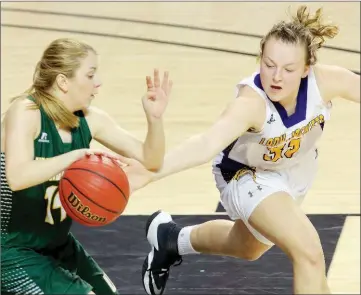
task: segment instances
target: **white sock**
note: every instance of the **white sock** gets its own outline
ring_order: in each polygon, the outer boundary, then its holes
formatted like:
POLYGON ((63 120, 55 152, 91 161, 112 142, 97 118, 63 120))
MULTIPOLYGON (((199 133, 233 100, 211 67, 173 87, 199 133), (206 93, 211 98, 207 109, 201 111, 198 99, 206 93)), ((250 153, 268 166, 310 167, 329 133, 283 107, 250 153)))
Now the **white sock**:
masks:
POLYGON ((195 251, 191 244, 190 238, 190 234, 194 226, 187 226, 183 228, 182 228, 178 236, 178 240, 177 243, 178 247, 178 251, 180 255, 191 254, 199 254, 199 252, 195 251))

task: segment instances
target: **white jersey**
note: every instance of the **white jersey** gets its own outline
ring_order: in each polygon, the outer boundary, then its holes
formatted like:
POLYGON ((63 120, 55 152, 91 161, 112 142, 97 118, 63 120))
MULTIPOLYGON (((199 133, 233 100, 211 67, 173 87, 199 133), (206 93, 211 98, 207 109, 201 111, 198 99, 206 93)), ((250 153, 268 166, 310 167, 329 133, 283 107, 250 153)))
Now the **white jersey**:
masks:
POLYGON ((266 101, 266 117, 262 131, 256 133, 249 131, 240 137, 216 157, 213 163, 214 168, 218 168, 230 175, 237 171, 246 165, 261 170, 280 170, 287 169, 309 157, 317 158, 317 151, 316 144, 323 131, 325 121, 329 119, 330 113, 331 103, 327 104, 324 102, 320 94, 312 67, 311 66, 308 76, 302 79, 297 99, 297 106, 294 114, 288 116, 286 111, 281 104, 271 101, 263 90, 260 79, 259 73, 255 73, 251 76, 241 81, 237 85, 237 93, 242 86, 247 85, 256 91, 266 101))

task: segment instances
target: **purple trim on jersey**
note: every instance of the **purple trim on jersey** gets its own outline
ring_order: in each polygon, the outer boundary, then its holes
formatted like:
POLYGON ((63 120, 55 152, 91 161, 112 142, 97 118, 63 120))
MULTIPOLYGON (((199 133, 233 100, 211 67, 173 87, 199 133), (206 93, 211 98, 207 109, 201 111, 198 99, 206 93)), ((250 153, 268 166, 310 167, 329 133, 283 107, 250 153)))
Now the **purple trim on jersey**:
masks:
POLYGON ((228 147, 223 150, 223 157, 220 163, 215 166, 220 169, 223 179, 228 183, 239 170, 245 168, 243 169, 251 170, 251 168, 241 163, 236 161, 229 158, 229 154, 232 149, 237 141, 238 139, 235 140, 235 141, 231 143, 228 147))
MULTIPOLYGON (((301 81, 297 98, 297 101, 295 113, 289 116, 288 116, 287 112, 282 105, 278 102, 274 102, 267 97, 273 104, 277 110, 282 120, 285 127, 289 128, 293 126, 306 119, 307 101, 308 80, 308 76, 300 80, 301 81)), ((257 74, 254 80, 255 85, 260 89, 264 91, 261 83, 260 74, 257 74)))

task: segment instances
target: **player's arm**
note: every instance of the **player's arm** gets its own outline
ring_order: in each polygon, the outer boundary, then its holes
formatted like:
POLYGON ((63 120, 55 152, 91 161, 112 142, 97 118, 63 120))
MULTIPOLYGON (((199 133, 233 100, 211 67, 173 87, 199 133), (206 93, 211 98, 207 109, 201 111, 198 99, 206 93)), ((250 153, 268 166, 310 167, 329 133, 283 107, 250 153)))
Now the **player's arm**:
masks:
POLYGON ((165 143, 162 119, 156 119, 148 120, 148 132, 144 143, 122 128, 105 112, 95 107, 90 107, 86 115, 94 139, 102 144, 114 152, 129 158, 133 158, 139 161, 149 170, 158 170, 162 164, 165 151, 165 143))
POLYGON ((168 175, 176 173, 208 162, 226 147, 250 128, 255 126, 258 130, 263 123, 265 118, 265 105, 263 100, 258 97, 247 97, 241 96, 234 100, 228 105, 219 118, 211 127, 204 132, 190 138, 166 154, 163 167, 160 171, 154 174, 154 180, 162 178, 168 175))
POLYGON ((33 103, 27 100, 21 100, 13 104, 7 112, 5 118, 5 144, 6 166, 6 173, 7 181, 11 190, 15 191, 27 188, 44 182, 63 171, 68 166, 73 162, 85 155, 85 150, 77 150, 50 159, 34 161, 34 140, 37 135, 38 129, 38 125, 40 121, 40 114, 39 110, 32 110, 28 108, 33 103))
POLYGON ((316 71, 316 77, 321 80, 322 89, 324 90, 325 95, 324 99, 328 101, 338 97, 351 101, 360 103, 360 75, 356 74, 349 70, 338 66, 322 65, 318 65, 315 67, 316 71))

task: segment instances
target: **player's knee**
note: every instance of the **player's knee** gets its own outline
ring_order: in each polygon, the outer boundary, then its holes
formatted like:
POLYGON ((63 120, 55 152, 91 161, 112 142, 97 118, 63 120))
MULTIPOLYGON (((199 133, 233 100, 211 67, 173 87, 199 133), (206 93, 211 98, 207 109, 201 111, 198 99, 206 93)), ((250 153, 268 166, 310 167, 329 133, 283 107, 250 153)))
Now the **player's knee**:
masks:
POLYGON ((259 259, 269 248, 270 247, 262 246, 264 247, 260 247, 257 245, 249 245, 245 244, 241 246, 233 249, 233 256, 249 261, 254 261, 259 259))
POLYGON ((227 248, 225 252, 232 256, 243 259, 249 261, 254 261, 258 259, 268 250, 263 247, 261 250, 257 245, 245 243, 241 243, 243 242, 241 241, 238 243, 229 243, 226 248, 227 248))
POLYGON ((231 233, 230 232, 229 238, 228 245, 233 248, 233 253, 235 253, 234 257, 235 256, 248 261, 254 261, 260 258, 271 246, 261 243, 249 230, 242 220, 237 220, 235 223, 231 233))
POLYGON ((318 267, 323 268, 325 264, 324 254, 323 251, 321 243, 317 241, 308 241, 297 247, 289 252, 291 252, 291 258, 294 264, 295 263, 301 265, 310 266, 320 268, 318 267))
POLYGON ((245 260, 249 261, 253 261, 257 260, 262 256, 264 252, 256 251, 258 250, 246 249, 248 250, 244 250, 239 253, 239 257, 245 260))

